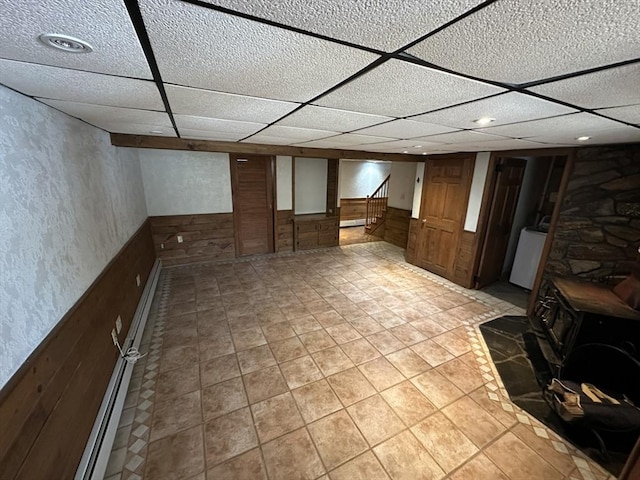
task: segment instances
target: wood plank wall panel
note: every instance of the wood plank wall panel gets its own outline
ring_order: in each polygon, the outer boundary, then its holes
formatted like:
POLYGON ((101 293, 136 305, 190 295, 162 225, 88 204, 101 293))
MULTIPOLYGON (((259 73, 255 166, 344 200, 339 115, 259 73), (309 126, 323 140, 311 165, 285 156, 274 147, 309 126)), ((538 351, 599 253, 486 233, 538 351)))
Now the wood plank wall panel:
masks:
POLYGON ((417 236, 418 230, 420 226, 419 220, 414 218, 409 218, 409 224, 408 237, 406 249, 406 260, 410 263, 414 263, 416 259, 417 245, 417 236))
POLYGON ((276 216, 276 252, 288 252, 293 251, 294 245, 294 227, 293 222, 294 218, 294 214, 293 210, 278 210, 276 216))
POLYGON ((366 219, 366 197, 364 198, 341 198, 340 203, 340 219, 341 221, 366 219))
POLYGON ((338 182, 339 164, 339 160, 334 158, 328 158, 327 177, 327 188, 326 211, 327 215, 340 215, 337 207, 338 193, 338 182))
POLYGON ((2 479, 73 478, 86 444, 118 356, 109 334, 118 315, 122 317, 123 329, 119 336, 123 340, 127 334, 155 258, 149 221, 147 221, 130 240, 0 392, 0 475, 2 479), (138 273, 141 278, 141 286, 137 287, 135 278, 138 273))
POLYGON ((162 261, 164 266, 181 265, 231 258, 235 258, 235 246, 233 213, 223 213, 221 214, 205 214, 150 217, 151 227, 156 254, 162 261), (180 234, 183 238, 183 243, 178 243, 177 238, 180 234))
POLYGON ((460 239, 454 267, 454 277, 453 281, 466 288, 473 288, 474 281, 473 276, 475 241, 476 233, 468 231, 463 231, 460 239))
POLYGON ((411 216, 411 211, 392 207, 387 207, 384 224, 384 240, 402 248, 407 248, 409 233, 409 227, 411 216))

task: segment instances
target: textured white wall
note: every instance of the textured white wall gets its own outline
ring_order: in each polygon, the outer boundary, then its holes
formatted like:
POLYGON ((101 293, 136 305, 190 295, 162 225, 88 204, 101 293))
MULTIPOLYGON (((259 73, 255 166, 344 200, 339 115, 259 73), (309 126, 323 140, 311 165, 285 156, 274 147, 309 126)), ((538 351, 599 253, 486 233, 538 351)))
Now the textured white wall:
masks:
POLYGON ((293 210, 292 200, 293 198, 292 157, 288 156, 276 156, 276 180, 277 184, 276 188, 277 192, 277 200, 276 204, 278 210, 293 210))
POLYGON ((139 154, 148 212, 151 216, 221 213, 233 212, 229 159, 228 153, 218 153, 145 149, 140 149, 139 154))
POLYGON ((327 179, 328 159, 295 157, 295 214, 322 213, 326 212, 327 179))
POLYGON ((390 173, 388 200, 388 206, 406 210, 412 210, 414 190, 414 186, 416 171, 416 162, 392 162, 390 173))
POLYGON ((476 158, 472 181, 465 222, 464 230, 472 232, 476 231, 477 227, 487 173, 491 152, 478 152, 476 158))
POLYGON ((111 147, 108 134, 26 97, 0 86, 0 374, 0 387, 4 384, 80 297, 145 220, 147 215, 142 186, 140 166, 136 150, 111 147))
POLYGON ((390 172, 391 166, 391 162, 381 162, 350 160, 340 160, 339 173, 340 180, 339 185, 340 198, 362 198, 372 194, 374 190, 378 187, 390 172))

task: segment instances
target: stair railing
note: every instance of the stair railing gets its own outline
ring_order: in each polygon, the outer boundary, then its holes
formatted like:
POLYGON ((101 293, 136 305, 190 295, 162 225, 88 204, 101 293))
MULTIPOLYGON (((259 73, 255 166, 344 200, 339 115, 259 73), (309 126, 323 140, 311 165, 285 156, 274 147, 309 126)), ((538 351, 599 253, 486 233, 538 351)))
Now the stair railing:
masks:
POLYGON ((365 230, 371 233, 380 225, 387 207, 388 193, 388 188, 390 175, 388 175, 372 194, 366 198, 366 217, 365 230))

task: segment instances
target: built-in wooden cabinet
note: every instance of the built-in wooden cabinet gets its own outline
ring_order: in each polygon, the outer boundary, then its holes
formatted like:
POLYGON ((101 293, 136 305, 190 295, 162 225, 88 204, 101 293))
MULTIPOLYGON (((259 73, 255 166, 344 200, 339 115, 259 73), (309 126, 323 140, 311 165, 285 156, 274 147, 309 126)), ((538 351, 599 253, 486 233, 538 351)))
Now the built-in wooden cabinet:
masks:
POLYGON ((294 241, 296 250, 301 250, 335 246, 339 244, 339 217, 335 216, 328 216, 325 214, 309 214, 305 215, 296 215, 294 218, 294 241))

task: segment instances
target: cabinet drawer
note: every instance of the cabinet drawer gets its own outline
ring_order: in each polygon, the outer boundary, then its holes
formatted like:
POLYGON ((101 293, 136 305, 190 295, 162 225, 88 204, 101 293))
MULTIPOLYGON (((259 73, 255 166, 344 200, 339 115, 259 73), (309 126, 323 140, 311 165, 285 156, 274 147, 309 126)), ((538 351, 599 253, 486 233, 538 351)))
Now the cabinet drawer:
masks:
POLYGON ((319 230, 322 232, 326 232, 330 231, 333 232, 337 227, 338 223, 337 219, 332 219, 330 220, 324 220, 319 222, 319 230))
POLYGON ((312 238, 298 238, 296 245, 297 249, 302 249, 317 248, 318 244, 318 238, 319 237, 315 236, 312 238))
POLYGON ((313 222, 306 222, 304 223, 300 223, 296 224, 296 227, 297 231, 301 233, 306 232, 316 232, 317 230, 317 223, 313 222))
POLYGON ((314 231, 315 232, 298 232, 297 239, 298 240, 308 240, 317 239, 318 234, 314 231))
POLYGON ((338 244, 338 240, 337 235, 333 234, 327 234, 329 235, 324 234, 326 235, 319 235, 318 238, 318 246, 324 247, 329 246, 333 246, 338 244))

